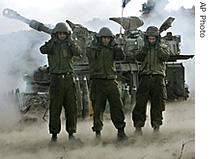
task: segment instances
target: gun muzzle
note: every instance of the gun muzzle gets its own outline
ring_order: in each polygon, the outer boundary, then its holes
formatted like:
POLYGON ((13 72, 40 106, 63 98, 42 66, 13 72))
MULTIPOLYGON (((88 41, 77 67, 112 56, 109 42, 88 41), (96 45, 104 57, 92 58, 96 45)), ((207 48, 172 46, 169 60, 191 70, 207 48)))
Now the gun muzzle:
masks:
POLYGON ((26 23, 32 28, 38 31, 42 31, 48 34, 51 34, 52 31, 53 30, 47 27, 42 23, 32 19, 32 20, 26 18, 22 16, 15 11, 11 9, 7 8, 3 10, 3 15, 8 18, 19 20, 25 23, 26 23))
POLYGON ((7 8, 3 10, 3 15, 8 18, 19 20, 28 24, 30 23, 30 20, 24 17, 23 17, 15 11, 11 9, 7 8))

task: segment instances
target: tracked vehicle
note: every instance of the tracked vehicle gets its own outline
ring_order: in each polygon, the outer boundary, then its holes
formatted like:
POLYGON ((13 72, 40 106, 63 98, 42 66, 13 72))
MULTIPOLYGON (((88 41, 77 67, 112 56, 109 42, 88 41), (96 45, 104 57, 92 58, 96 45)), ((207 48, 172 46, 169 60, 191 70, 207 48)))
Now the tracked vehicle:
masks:
MULTIPOLYGON (((125 108, 128 112, 131 110, 135 102, 135 95, 139 80, 139 70, 141 63, 137 62, 134 57, 141 46, 143 46, 144 31, 137 29, 145 23, 139 17, 112 17, 111 20, 121 25, 125 31, 115 36, 116 41, 124 50, 126 54, 126 59, 116 63, 119 84, 125 108)), ((67 19, 66 21, 72 30, 71 35, 83 50, 83 54, 81 58, 74 58, 74 67, 78 91, 78 116, 83 118, 92 114, 90 107, 88 83, 89 85, 88 62, 86 55, 86 48, 95 38, 96 32, 91 31, 79 24, 75 24, 67 19)), ((185 80, 185 69, 182 63, 177 62, 177 60, 186 60, 191 58, 195 55, 181 55, 180 45, 181 41, 181 35, 173 35, 172 32, 167 32, 165 36, 162 36, 162 41, 170 47, 171 55, 167 62, 166 80, 168 95, 168 100, 172 101, 181 100, 186 100, 189 96, 189 90, 185 80)), ((18 97, 19 104, 22 111, 27 112, 34 102, 28 106, 26 104, 29 98, 36 101, 43 100, 41 96, 45 95, 46 99, 48 97, 48 93, 50 82, 50 77, 48 65, 43 65, 31 72, 26 73, 23 78, 26 83, 26 88, 25 92, 17 91, 18 97)), ((48 34, 51 34, 52 30, 44 25, 44 24, 35 20, 30 20, 22 16, 15 11, 7 8, 3 10, 3 15, 9 18, 19 20, 27 24, 32 28, 38 31, 41 31, 48 34)), ((166 31, 171 25, 175 18, 169 17, 159 28, 160 32, 166 31)), ((47 100, 42 107, 46 108, 43 118, 45 119, 49 101, 47 100)))

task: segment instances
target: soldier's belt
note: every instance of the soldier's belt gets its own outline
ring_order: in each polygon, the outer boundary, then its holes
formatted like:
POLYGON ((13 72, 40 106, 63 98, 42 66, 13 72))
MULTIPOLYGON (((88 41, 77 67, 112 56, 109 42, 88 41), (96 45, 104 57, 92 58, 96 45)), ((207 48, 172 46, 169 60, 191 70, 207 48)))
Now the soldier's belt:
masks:
POLYGON ((145 77, 143 76, 152 78, 155 77, 165 77, 163 75, 159 74, 142 74, 141 76, 145 77))

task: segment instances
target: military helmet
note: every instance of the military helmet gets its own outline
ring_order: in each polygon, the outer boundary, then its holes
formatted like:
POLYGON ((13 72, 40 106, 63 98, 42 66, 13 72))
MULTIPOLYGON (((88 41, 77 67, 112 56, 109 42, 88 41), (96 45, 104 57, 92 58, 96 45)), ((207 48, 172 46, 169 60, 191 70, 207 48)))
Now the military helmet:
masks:
POLYGON ((154 26, 151 26, 147 28, 145 35, 148 36, 159 36, 159 32, 158 28, 154 26))
POLYGON ((62 22, 59 23, 58 22, 53 30, 53 33, 62 32, 66 32, 68 35, 70 32, 66 24, 62 22))
POLYGON ((102 27, 97 35, 97 37, 114 37, 114 36, 111 30, 107 27, 103 27, 103 29, 102 27))

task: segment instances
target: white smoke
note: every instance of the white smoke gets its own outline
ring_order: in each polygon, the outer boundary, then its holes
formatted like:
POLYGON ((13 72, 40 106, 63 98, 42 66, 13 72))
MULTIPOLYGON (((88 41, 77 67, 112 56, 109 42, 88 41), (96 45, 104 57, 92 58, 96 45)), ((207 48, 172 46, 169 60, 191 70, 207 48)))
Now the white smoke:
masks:
POLYGON ((17 115, 19 111, 18 103, 13 102, 16 100, 12 100, 7 98, 5 97, 12 96, 14 99, 14 94, 17 88, 19 88, 21 92, 25 91, 25 83, 23 80, 23 76, 26 71, 35 70, 33 69, 38 68, 38 66, 46 64, 46 57, 45 57, 39 53, 39 47, 48 37, 42 33, 38 33, 34 31, 18 31, 20 32, 15 32, 11 34, 0 35, 0 46, 1 50, 0 57, 0 81, 1 85, 0 94, 0 100, 2 101, 0 104, 0 121, 1 119, 0 126, 1 128, 11 126, 11 124, 20 120, 19 116, 17 115))
POLYGON ((40 54, 39 50, 39 46, 45 42, 42 42, 48 38, 44 35, 45 34, 34 32, 36 31, 19 31, 21 32, 17 32, 10 34, 1 35, 0 38, 1 52, 0 56, 1 60, 0 67, 1 82, 3 86, 1 90, 3 92, 7 90, 14 89, 19 86, 21 87, 23 84, 23 75, 27 69, 28 70, 33 69, 37 67, 46 63, 46 60, 44 56, 40 54))

